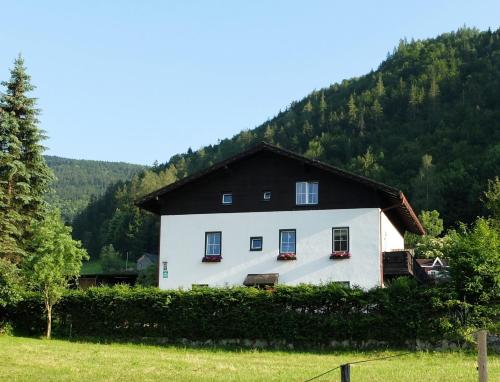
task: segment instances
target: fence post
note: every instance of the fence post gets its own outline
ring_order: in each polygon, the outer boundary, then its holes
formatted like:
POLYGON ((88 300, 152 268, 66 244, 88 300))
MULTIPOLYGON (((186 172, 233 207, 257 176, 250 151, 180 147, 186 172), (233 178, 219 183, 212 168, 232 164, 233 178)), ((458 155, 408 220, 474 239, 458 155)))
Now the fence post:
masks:
POLYGON ((345 365, 341 365, 341 382, 350 382, 350 364, 343 364, 345 365))
POLYGON ((478 362, 479 382, 487 382, 488 378, 487 361, 487 330, 478 330, 478 362))

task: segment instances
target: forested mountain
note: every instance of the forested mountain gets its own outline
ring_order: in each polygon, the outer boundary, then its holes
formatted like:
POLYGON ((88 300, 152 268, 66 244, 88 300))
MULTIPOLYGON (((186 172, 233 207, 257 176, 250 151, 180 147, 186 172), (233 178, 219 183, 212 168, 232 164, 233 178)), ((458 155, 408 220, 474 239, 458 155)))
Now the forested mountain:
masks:
POLYGON ((68 159, 55 156, 45 156, 45 161, 55 174, 56 178, 52 184, 53 191, 47 195, 49 203, 59 208, 63 217, 66 221, 72 221, 73 217, 85 207, 92 200, 102 195, 109 186, 119 181, 132 179, 132 176, 146 169, 146 166, 119 162, 114 162, 68 159))
POLYGON ((293 103, 275 117, 252 130, 244 131, 215 145, 173 156, 168 162, 123 184, 112 186, 100 199, 93 201, 74 221, 74 235, 82 241, 94 258, 102 246, 111 244, 122 253, 128 252, 137 257, 143 251, 157 251, 158 219, 137 209, 132 202, 139 196, 236 153, 259 141, 267 141, 296 152, 381 181, 401 189, 407 194, 416 210, 438 209, 448 226, 459 220, 469 222, 482 212, 480 198, 488 180, 500 173, 500 30, 482 32, 472 29, 462 29, 433 39, 413 41, 403 40, 377 69, 359 78, 353 78, 313 92, 303 99, 293 103))

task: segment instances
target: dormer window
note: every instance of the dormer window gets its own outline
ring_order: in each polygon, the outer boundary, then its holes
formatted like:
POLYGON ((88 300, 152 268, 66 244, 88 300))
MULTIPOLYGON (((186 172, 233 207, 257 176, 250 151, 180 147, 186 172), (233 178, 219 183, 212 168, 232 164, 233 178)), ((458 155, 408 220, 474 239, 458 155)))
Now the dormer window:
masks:
POLYGON ((314 205, 318 204, 318 182, 296 182, 296 205, 314 205))
POLYGON ((271 199, 272 194, 271 191, 264 191, 263 194, 263 200, 266 201, 270 201, 271 199))
POLYGON ((225 205, 231 205, 233 201, 233 194, 231 193, 223 193, 222 196, 222 204, 225 205))

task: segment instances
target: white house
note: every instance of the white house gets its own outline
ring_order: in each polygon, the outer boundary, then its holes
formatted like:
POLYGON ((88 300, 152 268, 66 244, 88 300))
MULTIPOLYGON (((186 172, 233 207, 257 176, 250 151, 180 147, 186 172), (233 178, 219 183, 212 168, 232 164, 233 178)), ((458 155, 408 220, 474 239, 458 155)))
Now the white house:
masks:
POLYGON ((159 285, 160 289, 189 288, 200 285, 217 286, 275 284, 285 284, 341 282, 368 288, 383 285, 383 253, 404 248, 403 236, 405 231, 422 234, 424 230, 402 191, 268 144, 262 143, 244 152, 150 194, 137 202, 140 207, 161 216, 159 271, 159 285))

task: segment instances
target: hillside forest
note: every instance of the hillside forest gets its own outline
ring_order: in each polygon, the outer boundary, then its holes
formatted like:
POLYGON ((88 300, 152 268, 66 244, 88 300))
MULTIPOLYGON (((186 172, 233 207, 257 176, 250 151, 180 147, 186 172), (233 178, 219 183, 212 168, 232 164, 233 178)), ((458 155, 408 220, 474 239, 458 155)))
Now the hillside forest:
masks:
POLYGON ((455 226, 459 221, 470 223, 479 215, 486 214, 480 197, 488 184, 500 171, 500 30, 479 31, 475 29, 464 28, 426 40, 401 40, 378 68, 360 77, 348 79, 314 91, 301 100, 292 103, 274 117, 252 130, 246 130, 214 144, 173 156, 169 161, 134 176, 128 181, 114 184, 79 213, 73 221, 74 237, 81 240, 92 258, 96 259, 103 247, 112 245, 117 252, 137 258, 144 252, 157 252, 158 218, 136 208, 133 203, 139 197, 239 152, 260 141, 266 141, 287 149, 378 180, 403 190, 417 211, 438 210, 446 227, 455 226))
POLYGON ((46 155, 44 158, 49 168, 53 171, 55 178, 52 184, 52 190, 47 196, 47 202, 61 210, 61 215, 66 222, 71 222, 76 214, 83 210, 86 206, 104 193, 109 186, 118 182, 128 180, 134 175, 146 169, 144 166, 120 162, 113 162, 70 159, 46 155))

